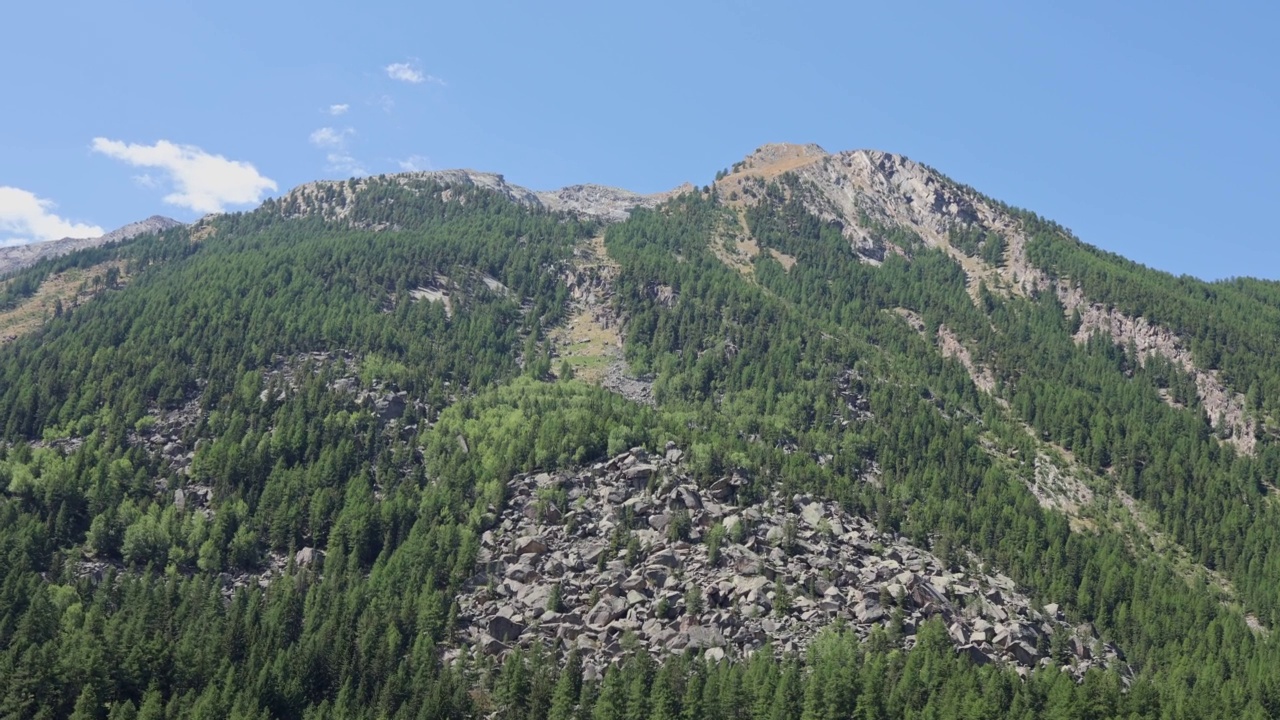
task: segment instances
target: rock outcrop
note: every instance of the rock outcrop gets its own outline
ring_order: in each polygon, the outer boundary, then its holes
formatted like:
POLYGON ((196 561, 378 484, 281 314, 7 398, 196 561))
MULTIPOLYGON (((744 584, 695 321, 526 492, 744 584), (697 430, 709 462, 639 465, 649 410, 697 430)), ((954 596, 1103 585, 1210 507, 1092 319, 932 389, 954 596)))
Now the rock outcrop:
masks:
POLYGON ((534 193, 542 205, 551 210, 569 212, 610 222, 619 222, 627 219, 632 209, 639 207, 651 208, 676 195, 693 190, 692 186, 686 185, 667 192, 647 195, 612 187, 588 184, 570 186, 554 191, 545 191, 534 193))
MULTIPOLYGON (((1112 307, 1090 302, 1079 289, 1062 282, 1057 284, 1058 295, 1068 314, 1079 313, 1080 325, 1074 337, 1076 343, 1084 343, 1095 333, 1101 333, 1118 346, 1135 351, 1138 362, 1145 364, 1152 357, 1163 357, 1188 374, 1193 380, 1208 422, 1242 453, 1253 455, 1256 449, 1257 421, 1247 410, 1247 401, 1243 394, 1235 392, 1223 383, 1217 370, 1199 368, 1189 347, 1177 334, 1142 317, 1132 317, 1112 307)), ((1173 404, 1171 398, 1165 398, 1166 402, 1173 404)))
POLYGON ((459 600, 459 643, 495 656, 534 643, 582 650, 596 671, 623 655, 624 646, 643 648, 656 655, 697 649, 714 658, 747 656, 767 646, 780 653, 801 652, 822 628, 841 621, 865 638, 876 627, 886 628, 891 639, 911 647, 919 624, 936 617, 946 624, 958 651, 978 662, 1001 662, 1024 668, 1058 664, 1074 673, 1118 661, 1118 653, 1084 629, 1068 626, 1056 605, 1036 606, 1006 576, 948 564, 930 553, 844 512, 837 504, 802 496, 771 496, 755 503, 738 500, 742 478, 729 476, 703 487, 682 474, 682 451, 671 445, 655 456, 639 448, 577 472, 523 474, 511 480, 509 507, 483 535, 477 571, 459 600))
POLYGON ((645 195, 617 188, 595 185, 574 185, 557 190, 536 192, 508 182, 502 174, 463 169, 414 172, 375 176, 339 181, 320 181, 297 186, 278 200, 282 213, 288 217, 319 215, 327 220, 340 221, 349 218, 359 192, 374 183, 393 182, 411 190, 425 181, 431 181, 445 186, 444 199, 451 199, 453 188, 479 188, 491 191, 509 200, 525 206, 572 213, 584 217, 611 222, 624 221, 635 207, 653 207, 673 196, 693 188, 686 185, 667 192, 645 195))

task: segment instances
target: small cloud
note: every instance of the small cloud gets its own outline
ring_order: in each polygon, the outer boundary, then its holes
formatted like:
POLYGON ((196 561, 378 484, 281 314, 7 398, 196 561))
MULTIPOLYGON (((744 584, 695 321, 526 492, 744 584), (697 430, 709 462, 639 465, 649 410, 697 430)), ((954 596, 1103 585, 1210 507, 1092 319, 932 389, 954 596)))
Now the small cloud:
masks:
POLYGON ((144 188, 151 189, 158 187, 158 181, 153 176, 148 173, 141 174, 132 176, 133 181, 139 186, 144 188))
POLYGON ((312 132, 308 139, 314 146, 326 150, 327 171, 334 172, 349 176, 363 176, 369 174, 363 164, 348 151, 348 140, 357 134, 353 128, 345 128, 340 130, 330 127, 322 127, 312 132))
POLYGON ((350 108, 349 104, 343 103, 341 104, 334 104, 329 106, 328 113, 333 116, 339 116, 345 114, 350 108))
POLYGON ((395 107, 395 101, 393 97, 383 94, 377 101, 377 103, 384 112, 388 114, 392 113, 395 107))
POLYGON ((230 160, 220 155, 209 153, 196 146, 176 144, 163 139, 152 145, 127 144, 121 141, 98 137, 93 140, 92 150, 136 167, 155 168, 163 171, 177 190, 163 198, 166 203, 204 213, 221 212, 227 205, 243 205, 258 203, 266 192, 278 190, 277 182, 264 176, 250 163, 230 160))
POLYGON ((97 237, 106 233, 98 226, 70 221, 52 212, 56 206, 51 200, 40 198, 28 191, 13 187, 0 186, 0 246, 9 246, 60 239, 68 237, 83 238, 97 237))
POLYGON ((397 162, 402 171, 411 172, 427 171, 432 169, 430 159, 426 156, 414 154, 397 162))
POLYGON ((384 69, 389 78, 395 80, 415 84, 431 83, 442 86, 446 85, 444 80, 435 76, 425 73, 418 67, 416 62, 389 63, 384 69))
POLYGON ((409 63, 392 63, 385 67, 386 74, 392 79, 413 84, 419 84, 425 82, 425 77, 422 72, 409 63))
POLYGON ((361 162, 344 150, 327 153, 326 157, 327 163, 326 170, 353 177, 368 176, 368 172, 361 162))
POLYGON ((342 148, 346 146, 347 139, 355 134, 354 129, 348 128, 337 130, 331 127, 322 127, 312 132, 309 138, 310 142, 314 145, 321 148, 342 148))

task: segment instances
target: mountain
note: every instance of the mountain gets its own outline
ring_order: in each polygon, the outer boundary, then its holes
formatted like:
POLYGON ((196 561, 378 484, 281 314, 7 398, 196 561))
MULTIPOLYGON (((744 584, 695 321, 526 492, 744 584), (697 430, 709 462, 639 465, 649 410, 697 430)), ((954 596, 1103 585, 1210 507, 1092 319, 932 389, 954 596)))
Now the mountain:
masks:
POLYGON ((8 274, 36 263, 43 259, 59 257, 75 251, 131 239, 140 235, 158 233, 168 229, 182 225, 180 222, 163 216, 155 215, 141 221, 128 224, 104 235, 94 238, 72 238, 0 248, 0 275, 8 274))
POLYGON ((470 169, 305 184, 256 208, 37 261, 3 281, 0 361, 0 707, 7 716, 518 717, 1267 717, 1280 713, 1280 585, 1277 419, 1280 415, 1280 285, 1247 279, 1208 283, 1158 272, 1086 244, 1056 222, 1004 204, 908 158, 869 149, 831 154, 814 145, 765 145, 703 185, 651 196, 591 185, 538 193, 470 169))

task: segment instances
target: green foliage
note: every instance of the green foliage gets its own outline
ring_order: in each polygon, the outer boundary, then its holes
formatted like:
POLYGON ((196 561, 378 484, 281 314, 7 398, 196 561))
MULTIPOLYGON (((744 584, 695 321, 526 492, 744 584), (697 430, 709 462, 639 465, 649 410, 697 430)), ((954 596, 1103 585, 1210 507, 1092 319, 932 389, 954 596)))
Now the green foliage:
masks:
POLYGON ((691 584, 684 597, 685 611, 687 615, 694 616, 700 615, 704 608, 703 599, 701 591, 697 584, 691 584))
MULTIPOLYGON (((1171 362, 1141 362, 1109 341, 1074 342, 1078 325, 1051 296, 1002 298, 980 285, 976 303, 956 262, 906 231, 862 222, 885 255, 878 266, 857 260, 842 229, 806 211, 803 184, 791 176, 753 187, 746 225, 761 247, 797 258, 787 270, 762 251, 749 276, 723 265, 709 244, 740 219, 710 194, 690 193, 606 230, 628 362, 655 378, 656 407, 640 406, 560 372, 552 383, 548 330, 567 316, 569 294, 557 271, 596 228, 573 219, 526 210, 483 190, 454 188, 451 202, 431 180, 371 180, 350 202, 342 224, 301 217, 293 199, 217 219, 199 243, 184 229, 40 264, 13 277, 1 302, 20 302, 51 273, 113 259, 126 262, 131 282, 53 320, 39 333, 0 348, 0 717, 516 717, 527 718, 1262 717, 1280 712, 1278 641, 1249 631, 1240 609, 1274 627, 1280 620, 1280 517, 1266 494, 1280 472, 1280 453, 1264 428, 1279 413, 1277 286, 1251 281, 1207 284, 1159 275, 1078 244, 1053 226, 1026 214, 1032 260, 1104 302, 1178 329, 1200 361, 1244 394, 1265 430, 1257 457, 1241 457, 1209 432, 1192 378, 1171 362), (513 653, 499 666, 467 657, 454 667, 439 661, 459 619, 454 598, 473 575, 482 536, 501 516, 511 475, 592 463, 635 446, 657 448, 677 439, 698 483, 728 482, 738 506, 775 494, 829 499, 947 557, 971 551, 1124 649, 1135 677, 1093 670, 1078 684, 1051 666, 1022 679, 1008 669, 975 666, 954 652, 941 623, 923 623, 911 652, 896 647, 905 616, 863 641, 841 627, 819 637, 802 660, 759 652, 747 663, 674 656, 657 663, 628 636, 629 660, 586 682, 576 652, 561 663, 539 646, 513 653), (1157 530, 1234 584, 1235 598, 1187 580, 1178 559, 1146 552, 1110 525, 1074 533, 1066 516, 1041 507, 1025 485, 1049 440, 1148 508, 1157 530), (976 389, 962 365, 937 354, 932 341, 943 323, 994 373, 1005 406, 976 389), (172 440, 195 453, 183 474, 146 445, 178 408, 197 417, 172 440), (417 401, 392 425, 360 399, 393 389, 417 401), (420 287, 448 293, 449 303, 413 299, 420 287), (680 302, 657 303, 654 285, 671 286, 680 302), (924 338, 892 310, 919 314, 924 338), (314 549, 311 565, 290 562, 302 547, 314 549)), ((1005 238, 966 227, 951 233, 954 247, 994 265, 1005 261, 1005 238)), ((647 550, 624 516, 600 559, 640 563, 647 550)), ((745 538, 746 518, 705 531, 709 558, 745 538)), ((564 492, 548 486, 535 501, 545 520, 570 509, 564 492)), ((690 539, 694 518, 677 511, 667 540, 690 539)), ((772 591, 780 614, 800 591, 779 578, 772 591)), ((778 545, 791 552, 803 543, 794 519, 784 525, 778 545)), ((705 602, 693 584, 683 606, 696 615, 705 602)), ((339 186, 319 186, 325 202, 347 203, 339 186)), ((556 585, 546 608, 562 610, 563 590, 556 585)))
POLYGON ((688 541, 692 527, 692 520, 688 510, 682 508, 674 512, 667 527, 667 537, 669 541, 674 542, 688 541))
POLYGON ((717 522, 708 532, 706 540, 708 563, 712 566, 718 565, 721 548, 728 533, 722 522, 717 522))

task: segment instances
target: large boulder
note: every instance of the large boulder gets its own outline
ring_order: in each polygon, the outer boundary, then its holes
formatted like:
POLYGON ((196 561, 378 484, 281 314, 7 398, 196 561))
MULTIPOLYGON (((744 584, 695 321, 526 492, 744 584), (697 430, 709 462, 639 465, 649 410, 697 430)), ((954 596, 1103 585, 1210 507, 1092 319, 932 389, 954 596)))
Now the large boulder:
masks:
POLYGON ((675 553, 669 550, 665 550, 655 554, 649 558, 649 565, 661 566, 672 569, 678 568, 682 563, 675 553))
POLYGON ((524 626, 503 615, 497 615, 489 619, 486 627, 488 635, 501 642, 509 642, 518 638, 525 630, 524 626))
POLYGON ((649 516, 648 523, 651 528, 659 532, 664 532, 670 523, 672 518, 666 513, 660 513, 649 516))
POLYGON ((516 554, 526 554, 539 555, 547 552, 548 548, 544 541, 534 536, 524 536, 517 539, 514 545, 513 549, 516 554))
POLYGON ((626 469, 622 473, 623 479, 634 488, 643 488, 656 471, 656 467, 649 464, 639 464, 626 469))
POLYGON ((1009 649, 1019 664, 1026 666, 1034 666, 1040 656, 1035 648, 1023 640, 1013 644, 1009 649))
POLYGON ((975 644, 968 644, 957 649, 959 653, 968 657, 971 662, 979 666, 990 664, 992 659, 985 649, 975 644))
POLYGON ((855 616, 860 623, 873 623, 878 622, 885 616, 885 612, 878 602, 869 598, 865 598, 856 605, 853 610, 855 616))
POLYGON ((824 516, 823 509, 820 503, 815 502, 803 506, 801 510, 801 516, 805 523, 811 527, 816 529, 824 516))
POLYGON ((522 562, 514 564, 508 568, 505 574, 506 578, 525 584, 532 582, 539 578, 534 566, 522 562))
POLYGON ((597 627, 604 627, 614 620, 624 615, 627 609, 627 601, 621 598, 611 597, 601 599, 588 613, 586 620, 588 624, 597 627))

